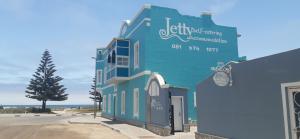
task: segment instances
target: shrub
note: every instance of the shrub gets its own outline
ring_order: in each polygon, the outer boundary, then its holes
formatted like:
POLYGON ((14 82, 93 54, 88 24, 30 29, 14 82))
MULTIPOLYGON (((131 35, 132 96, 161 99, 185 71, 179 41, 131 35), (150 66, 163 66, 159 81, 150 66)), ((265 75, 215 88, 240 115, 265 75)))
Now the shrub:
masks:
POLYGON ((50 108, 46 108, 44 112, 41 108, 37 108, 34 107, 26 109, 28 111, 26 112, 33 113, 51 113, 51 109, 50 108))
POLYGON ((0 105, 0 109, 4 109, 2 105, 0 105))
POLYGON ((20 109, 14 108, 9 108, 7 109, 0 109, 0 113, 2 114, 3 113, 9 114, 16 113, 25 113, 25 109, 18 108, 20 109))

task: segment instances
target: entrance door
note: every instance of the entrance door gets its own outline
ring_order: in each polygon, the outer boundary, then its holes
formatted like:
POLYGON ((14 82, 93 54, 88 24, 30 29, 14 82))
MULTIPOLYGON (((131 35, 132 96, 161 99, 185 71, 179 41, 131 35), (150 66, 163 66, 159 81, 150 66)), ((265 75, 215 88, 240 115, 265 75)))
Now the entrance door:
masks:
POLYGON ((183 131, 183 97, 179 96, 172 96, 172 104, 174 107, 174 130, 177 131, 183 131))
POLYGON ((115 119, 117 112, 117 98, 116 94, 114 95, 113 96, 113 116, 115 119))
POLYGON ((288 92, 289 116, 291 129, 292 139, 300 139, 300 87, 290 87, 289 89, 288 87, 288 92))

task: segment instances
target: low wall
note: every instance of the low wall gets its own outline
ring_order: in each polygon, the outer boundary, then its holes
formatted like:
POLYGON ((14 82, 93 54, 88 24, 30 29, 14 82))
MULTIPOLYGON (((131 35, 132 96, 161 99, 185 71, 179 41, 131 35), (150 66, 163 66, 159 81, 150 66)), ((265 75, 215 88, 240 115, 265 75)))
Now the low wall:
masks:
POLYGON ((152 124, 147 124, 146 127, 146 129, 158 135, 163 136, 168 136, 172 134, 170 134, 171 132, 171 128, 168 126, 164 127, 152 124))
POLYGON ((226 138, 212 135, 202 133, 196 132, 195 133, 195 139, 228 139, 230 138, 226 138))

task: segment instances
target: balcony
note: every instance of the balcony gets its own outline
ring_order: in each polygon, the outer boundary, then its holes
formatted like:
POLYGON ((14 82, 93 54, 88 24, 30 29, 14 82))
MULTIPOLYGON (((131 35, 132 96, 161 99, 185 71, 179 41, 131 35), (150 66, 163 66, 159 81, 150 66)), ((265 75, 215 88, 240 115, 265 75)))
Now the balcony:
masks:
POLYGON ((105 67, 105 75, 106 83, 109 83, 120 82, 128 80, 129 74, 129 40, 115 39, 109 44, 112 46, 109 46, 109 53, 107 57, 107 63, 105 67))

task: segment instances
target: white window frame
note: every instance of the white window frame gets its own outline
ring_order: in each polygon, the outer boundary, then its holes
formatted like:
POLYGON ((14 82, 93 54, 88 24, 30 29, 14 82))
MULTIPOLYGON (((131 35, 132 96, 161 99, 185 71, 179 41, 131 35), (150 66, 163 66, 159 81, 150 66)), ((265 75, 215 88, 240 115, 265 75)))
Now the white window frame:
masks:
POLYGON ((134 117, 138 118, 139 116, 139 88, 134 88, 133 95, 133 117, 134 117))
POLYGON ((98 84, 102 85, 102 70, 97 70, 96 73, 97 73, 96 80, 96 84, 98 84))
POLYGON ((106 112, 106 95, 103 95, 103 104, 102 102, 103 106, 103 112, 106 112))
POLYGON ((117 59, 117 65, 119 66, 128 67, 129 63, 129 59, 128 56, 119 56, 115 59, 117 59), (126 60, 127 62, 128 63, 125 62, 126 60))
POLYGON ((159 96, 159 88, 160 90, 158 83, 156 81, 152 81, 150 85, 149 86, 149 95, 152 96, 159 96))
POLYGON ((104 70, 104 83, 106 83, 107 78, 106 74, 107 76, 107 67, 105 65, 104 70))
POLYGON ((138 41, 134 43, 134 69, 140 68, 139 67, 139 63, 140 61, 139 57, 140 45, 139 41, 138 41))
POLYGON ((108 113, 111 113, 111 94, 109 94, 108 97, 108 113))
POLYGON ((126 92, 123 90, 121 94, 121 114, 124 115, 125 115, 126 105, 126 92))
POLYGON ((196 100, 197 102, 196 97, 196 92, 195 90, 193 94, 194 100, 194 107, 197 107, 197 103, 196 100))

